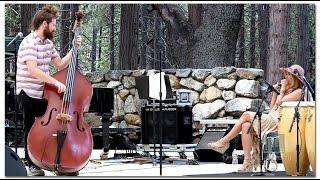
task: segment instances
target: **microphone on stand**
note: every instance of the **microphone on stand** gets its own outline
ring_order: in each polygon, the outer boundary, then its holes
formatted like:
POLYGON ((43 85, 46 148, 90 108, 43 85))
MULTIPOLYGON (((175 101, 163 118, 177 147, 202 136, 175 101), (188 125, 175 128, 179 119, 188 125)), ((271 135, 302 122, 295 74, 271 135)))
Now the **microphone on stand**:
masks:
POLYGON ((11 40, 7 46, 8 47, 20 38, 24 37, 23 36, 23 34, 24 33, 20 32, 14 37, 15 38, 11 40))
POLYGON ((267 90, 271 90, 269 92, 273 91, 278 95, 281 93, 271 85, 265 80, 264 79, 265 85, 266 83, 268 87, 267 90))

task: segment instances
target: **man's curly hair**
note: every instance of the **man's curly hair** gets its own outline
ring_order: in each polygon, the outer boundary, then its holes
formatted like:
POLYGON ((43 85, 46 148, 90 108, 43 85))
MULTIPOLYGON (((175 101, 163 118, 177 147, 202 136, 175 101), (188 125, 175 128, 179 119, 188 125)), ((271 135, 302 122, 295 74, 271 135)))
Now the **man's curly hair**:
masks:
POLYGON ((45 21, 49 23, 52 22, 52 19, 56 19, 57 18, 57 14, 58 10, 56 6, 54 5, 47 5, 43 7, 42 8, 42 9, 38 11, 37 12, 33 18, 31 26, 31 30, 33 30, 33 31, 38 29, 44 20, 45 21))

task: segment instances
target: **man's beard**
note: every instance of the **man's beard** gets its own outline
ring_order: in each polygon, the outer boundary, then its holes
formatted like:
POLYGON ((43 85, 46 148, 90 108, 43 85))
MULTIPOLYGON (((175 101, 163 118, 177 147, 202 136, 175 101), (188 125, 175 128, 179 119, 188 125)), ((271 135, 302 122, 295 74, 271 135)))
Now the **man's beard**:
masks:
POLYGON ((45 28, 43 32, 45 38, 48 39, 52 40, 54 36, 54 31, 50 32, 49 28, 45 28))

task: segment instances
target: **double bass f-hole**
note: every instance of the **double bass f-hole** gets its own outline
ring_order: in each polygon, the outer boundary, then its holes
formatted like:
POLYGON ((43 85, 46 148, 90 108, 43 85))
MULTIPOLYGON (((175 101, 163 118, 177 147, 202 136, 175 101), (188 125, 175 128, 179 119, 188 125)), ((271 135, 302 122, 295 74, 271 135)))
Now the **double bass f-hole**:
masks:
POLYGON ((41 121, 41 125, 46 126, 50 123, 53 111, 57 111, 57 109, 56 108, 52 108, 49 115, 48 119, 46 123, 43 121, 41 121))

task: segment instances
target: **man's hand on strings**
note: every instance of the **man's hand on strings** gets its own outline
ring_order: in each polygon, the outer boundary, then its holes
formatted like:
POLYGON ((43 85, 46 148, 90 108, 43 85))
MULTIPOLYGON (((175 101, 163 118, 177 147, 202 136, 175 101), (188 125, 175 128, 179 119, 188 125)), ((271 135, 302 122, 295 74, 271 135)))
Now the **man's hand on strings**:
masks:
POLYGON ((54 85, 58 88, 58 93, 61 93, 66 91, 66 86, 64 84, 57 80, 54 85))
POLYGON ((76 44, 78 47, 79 49, 81 47, 82 41, 82 36, 80 35, 78 35, 76 39, 76 44))

